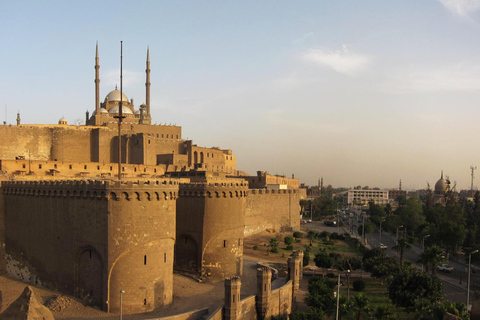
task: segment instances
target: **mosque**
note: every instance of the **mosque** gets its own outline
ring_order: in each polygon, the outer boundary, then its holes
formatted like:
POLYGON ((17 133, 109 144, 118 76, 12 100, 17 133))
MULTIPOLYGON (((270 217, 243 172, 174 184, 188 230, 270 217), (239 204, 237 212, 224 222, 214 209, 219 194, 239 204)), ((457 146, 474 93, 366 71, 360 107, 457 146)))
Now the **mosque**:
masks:
POLYGON ((282 230, 298 229, 300 225, 300 200, 306 197, 304 189, 300 189, 298 179, 258 171, 256 175, 250 175, 236 168, 236 157, 230 149, 201 147, 183 138, 180 125, 153 125, 150 106, 150 55, 147 49, 145 103, 136 108, 132 99, 116 88, 100 101, 100 64, 97 44, 95 58, 95 107, 92 113, 86 112, 86 125, 69 125, 63 117, 56 125, 22 124, 18 113, 16 126, 0 125, 0 271, 33 284, 37 284, 75 296, 110 312, 118 312, 120 304, 118 292, 123 291, 123 311, 129 313, 146 312, 171 304, 173 300, 173 270, 188 272, 206 281, 217 281, 242 275, 244 237, 269 229, 282 230), (124 116, 119 136, 118 118, 124 116))

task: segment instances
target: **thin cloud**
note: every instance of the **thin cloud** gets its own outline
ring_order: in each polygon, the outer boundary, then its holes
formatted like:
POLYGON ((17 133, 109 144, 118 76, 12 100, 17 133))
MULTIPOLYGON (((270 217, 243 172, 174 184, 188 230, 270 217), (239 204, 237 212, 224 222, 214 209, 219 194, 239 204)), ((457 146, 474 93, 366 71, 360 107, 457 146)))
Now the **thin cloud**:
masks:
POLYGON ((480 90, 480 66, 468 66, 460 65, 458 66, 433 71, 417 72, 411 74, 408 80, 414 90, 421 91, 476 91, 480 90))
POLYGON ((480 7, 480 0, 438 0, 441 4, 451 12, 457 15, 462 16, 468 16, 468 14, 477 11, 480 7))
POLYGON ((345 44, 341 50, 333 51, 318 49, 310 49, 302 56, 306 60, 312 62, 320 66, 331 68, 340 73, 352 76, 356 76, 367 68, 370 63, 370 59, 368 56, 349 52, 345 44))
POLYGON ((309 32, 303 35, 303 36, 299 38, 294 40, 293 43, 296 44, 301 44, 305 42, 309 39, 313 37, 314 35, 314 33, 313 32, 309 32))

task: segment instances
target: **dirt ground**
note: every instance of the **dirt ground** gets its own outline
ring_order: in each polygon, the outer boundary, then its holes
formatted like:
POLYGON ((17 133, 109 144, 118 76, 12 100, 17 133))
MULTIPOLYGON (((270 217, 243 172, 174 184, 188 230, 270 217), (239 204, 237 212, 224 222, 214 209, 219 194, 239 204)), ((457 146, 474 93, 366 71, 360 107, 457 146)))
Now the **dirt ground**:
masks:
MULTIPOLYGON (((211 313, 223 304, 224 292, 222 281, 214 283, 199 283, 185 276, 174 274, 174 302, 169 306, 160 310, 142 314, 123 315, 125 319, 148 319, 177 314, 198 309, 208 308, 211 313)), ((285 246, 283 242, 284 237, 292 234, 265 231, 259 234, 244 239, 244 262, 241 293, 242 299, 255 294, 256 290, 256 262, 268 263, 279 269, 279 277, 285 277, 286 259, 289 257, 282 254, 267 254, 266 246, 272 237, 276 237, 281 247, 285 246), (253 250, 254 245, 258 246, 260 250, 253 250)), ((84 306, 82 302, 71 297, 65 297, 60 293, 37 287, 32 287, 41 303, 45 304, 52 298, 60 296, 62 297, 52 312, 56 319, 118 319, 118 314, 106 313, 94 308, 84 306)), ((0 276, 0 288, 2 300, 0 312, 4 311, 22 292, 27 284, 4 276, 0 276)), ((303 242, 294 244, 298 248, 303 247, 303 242)))

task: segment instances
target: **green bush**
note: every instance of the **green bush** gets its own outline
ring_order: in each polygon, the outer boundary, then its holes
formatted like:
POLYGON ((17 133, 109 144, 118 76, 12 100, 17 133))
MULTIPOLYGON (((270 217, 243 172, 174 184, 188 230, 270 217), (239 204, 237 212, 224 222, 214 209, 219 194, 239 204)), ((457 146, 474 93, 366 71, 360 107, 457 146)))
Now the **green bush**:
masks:
POLYGON ((365 281, 360 279, 353 281, 353 289, 356 291, 363 291, 365 288, 365 281))
POLYGON ((306 266, 309 264, 310 260, 310 256, 309 252, 304 252, 303 261, 303 265, 306 266))
POLYGON ((294 237, 290 236, 288 236, 284 238, 284 242, 287 246, 291 246, 294 242, 294 237))
POLYGON ((293 250, 293 246, 292 245, 288 245, 286 248, 286 250, 293 250))
POLYGON ((302 238, 303 237, 303 233, 299 231, 295 231, 293 234, 293 237, 296 239, 302 238))
POLYGON ((278 248, 275 247, 271 249, 270 252, 274 253, 278 253, 278 248))
POLYGON ((258 246, 256 244, 254 247, 253 245, 253 250, 258 250, 258 246))

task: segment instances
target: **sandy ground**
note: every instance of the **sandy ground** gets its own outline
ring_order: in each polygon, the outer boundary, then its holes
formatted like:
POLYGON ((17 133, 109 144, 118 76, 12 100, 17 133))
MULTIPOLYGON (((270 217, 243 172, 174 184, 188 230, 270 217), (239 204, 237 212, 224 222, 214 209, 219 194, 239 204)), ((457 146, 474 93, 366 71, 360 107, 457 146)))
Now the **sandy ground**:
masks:
MULTIPOLYGON (((177 314, 198 309, 208 308, 211 313, 223 304, 224 295, 223 282, 209 283, 199 283, 185 276, 174 274, 174 302, 169 306, 160 310, 142 314, 123 315, 125 319, 150 319, 177 314)), ((246 238, 244 242, 244 262, 241 293, 242 299, 255 294, 256 290, 256 262, 268 263, 277 268, 281 277, 285 276, 286 264, 287 257, 281 254, 268 254, 266 248, 270 238, 277 237, 281 247, 285 246, 283 242, 284 237, 292 233, 286 233, 265 232, 246 238), (260 250, 253 250, 254 245, 258 246, 260 250)), ((118 319, 118 314, 106 313, 94 308, 86 307, 78 300, 71 298, 71 303, 61 311, 52 312, 56 319, 118 319)), ((0 288, 2 300, 0 312, 4 311, 22 292, 27 284, 17 281, 5 276, 0 276, 0 288)), ((37 287, 33 289, 41 303, 45 304, 49 299, 63 294, 37 287)), ((303 242, 294 244, 298 248, 303 247, 303 242)))

